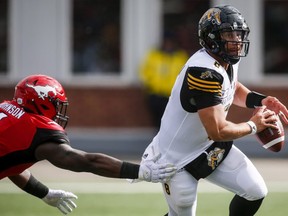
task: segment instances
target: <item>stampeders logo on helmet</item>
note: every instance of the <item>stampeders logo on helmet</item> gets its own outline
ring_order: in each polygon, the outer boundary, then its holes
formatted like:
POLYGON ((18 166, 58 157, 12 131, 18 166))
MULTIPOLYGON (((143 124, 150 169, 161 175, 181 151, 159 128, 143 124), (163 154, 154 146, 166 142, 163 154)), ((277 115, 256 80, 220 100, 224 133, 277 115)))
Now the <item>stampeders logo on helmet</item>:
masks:
POLYGON ((34 85, 36 86, 31 85, 27 83, 26 82, 26 86, 34 89, 37 93, 40 99, 41 98, 43 100, 48 97, 49 92, 53 92, 54 95, 57 95, 57 92, 55 88, 51 86, 48 85, 44 86, 34 85))

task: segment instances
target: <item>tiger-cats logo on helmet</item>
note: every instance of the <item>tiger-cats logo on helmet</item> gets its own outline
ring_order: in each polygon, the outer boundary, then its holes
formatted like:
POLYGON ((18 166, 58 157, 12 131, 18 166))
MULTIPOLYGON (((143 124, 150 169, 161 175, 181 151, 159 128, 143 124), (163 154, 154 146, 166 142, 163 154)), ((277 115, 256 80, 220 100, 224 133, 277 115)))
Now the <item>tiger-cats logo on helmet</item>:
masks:
POLYGON ((31 85, 27 83, 26 82, 26 86, 34 89, 38 95, 40 99, 41 98, 43 100, 48 97, 49 92, 53 92, 54 95, 57 95, 57 91, 56 91, 55 87, 49 86, 50 85, 43 86, 37 85, 33 86, 35 85, 31 85))
POLYGON ((214 24, 216 24, 220 25, 221 24, 221 20, 220 16, 221 10, 217 8, 213 8, 209 9, 206 13, 206 16, 203 17, 207 17, 207 20, 212 20, 210 21, 214 24))

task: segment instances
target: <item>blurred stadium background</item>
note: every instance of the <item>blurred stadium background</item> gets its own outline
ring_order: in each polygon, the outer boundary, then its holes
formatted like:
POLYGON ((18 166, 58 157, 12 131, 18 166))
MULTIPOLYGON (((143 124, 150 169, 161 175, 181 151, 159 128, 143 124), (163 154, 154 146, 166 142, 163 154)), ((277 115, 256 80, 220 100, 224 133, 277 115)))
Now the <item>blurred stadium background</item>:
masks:
MULTIPOLYGON (((231 4, 242 12, 250 27, 250 49, 248 57, 243 59, 240 67, 239 80, 254 90, 277 97, 288 106, 287 90, 288 76, 288 40, 287 21, 288 1, 280 0, 158 0, 0 0, 0 101, 12 98, 15 84, 24 77, 31 74, 42 73, 55 77, 63 84, 70 102, 69 111, 70 120, 67 130, 73 146, 80 149, 106 153, 124 160, 139 161, 142 153, 157 131, 152 122, 152 118, 147 106, 144 92, 139 80, 138 67, 145 55, 151 48, 159 46, 164 32, 173 30, 182 48, 191 54, 199 48, 197 37, 197 23, 204 12, 211 6, 221 4, 231 4)), ((125 192, 136 193, 159 193, 161 189, 159 184, 143 183, 132 185, 122 180, 113 180, 87 174, 78 174, 56 168, 45 162, 41 162, 31 169, 38 178, 48 183, 50 187, 66 189, 74 192, 95 193, 125 192)), ((270 191, 287 193, 288 189, 287 161, 288 151, 287 146, 278 154, 263 149, 257 142, 254 136, 248 136, 235 142, 253 161, 265 178, 270 191)), ((248 121, 252 111, 232 107, 228 118, 235 122, 248 121)), ((0 193, 20 192, 5 178, 0 184, 0 193)), ((200 192, 220 192, 221 189, 204 182, 200 186, 200 192)))
MULTIPOLYGON (((197 23, 204 12, 211 6, 221 4, 230 4, 241 10, 251 29, 250 40, 250 52, 247 58, 243 58, 240 68, 239 80, 254 90, 278 97, 284 104, 288 105, 287 95, 288 85, 288 33, 286 25, 288 21, 288 1, 280 0, 210 0, 64 0, 0 0, 0 101, 12 98, 15 84, 26 75, 41 73, 55 77, 63 84, 70 102, 69 111, 70 120, 67 130, 73 146, 82 150, 102 152, 128 160, 139 160, 143 151, 158 130, 153 127, 151 116, 146 103, 144 93, 138 77, 138 66, 147 52, 161 43, 163 32, 168 31, 174 31, 181 46, 190 54, 199 48, 197 37, 197 23)), ((281 153, 268 152, 261 147, 253 136, 248 136, 235 142, 263 171, 266 178, 272 178, 271 182, 287 184, 287 176, 280 173, 286 173, 288 150, 286 146, 281 153)), ((248 121, 251 111, 233 107, 228 117, 235 122, 248 121)), ((62 181, 82 181, 71 173, 59 171, 59 175, 54 175, 60 178, 60 173, 69 173, 62 181)), ((49 180, 50 172, 46 172, 42 175, 49 180)), ((7 188, 3 182, 0 192, 7 188)), ((36 166, 36 172, 43 169, 36 166)), ((58 169, 52 168, 53 172, 58 169)))

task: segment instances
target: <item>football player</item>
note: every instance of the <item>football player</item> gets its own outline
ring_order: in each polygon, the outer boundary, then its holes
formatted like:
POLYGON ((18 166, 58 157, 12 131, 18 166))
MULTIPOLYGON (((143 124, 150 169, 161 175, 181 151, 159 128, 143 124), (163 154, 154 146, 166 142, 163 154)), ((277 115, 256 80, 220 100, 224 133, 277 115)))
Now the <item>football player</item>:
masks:
POLYGON ((242 137, 259 132, 268 127, 276 128, 271 122, 275 121, 276 114, 280 114, 287 125, 288 110, 276 97, 267 96, 251 91, 237 80, 238 69, 240 58, 247 55, 249 47, 248 37, 250 30, 244 18, 237 9, 229 5, 212 7, 203 15, 199 22, 199 29, 198 34, 200 42, 203 48, 198 51, 186 62, 175 83, 168 103, 162 119, 160 130, 143 154, 142 161, 153 158, 153 154, 161 154, 159 161, 175 164, 180 169, 167 183, 163 183, 163 191, 169 207, 169 216, 196 216, 197 191, 198 181, 203 178, 235 194, 230 204, 229 211, 229 216, 251 216, 256 213, 267 193, 265 182, 251 161, 233 144, 233 140, 242 137), (257 113, 246 122, 234 123, 226 119, 229 108, 233 104, 242 107, 251 108, 260 107, 257 113))
POLYGON ((142 180, 150 182, 166 182, 176 171, 176 167, 167 163, 158 164, 156 161, 159 155, 148 161, 142 162, 140 165, 122 161, 104 154, 96 153, 89 153, 72 148, 68 138, 64 129, 68 121, 68 117, 66 114, 68 103, 64 90, 60 83, 55 79, 45 75, 32 75, 25 78, 16 85, 15 92, 13 100, 5 101, 0 104, 0 179, 7 177, 19 187, 28 193, 42 199, 48 204, 56 207, 65 214, 71 212, 76 206, 73 200, 78 197, 72 193, 61 190, 56 190, 50 189, 39 181, 29 172, 28 168, 37 162, 43 160, 47 160, 54 165, 60 168, 78 172, 88 172, 106 177, 117 178, 125 178, 142 180))

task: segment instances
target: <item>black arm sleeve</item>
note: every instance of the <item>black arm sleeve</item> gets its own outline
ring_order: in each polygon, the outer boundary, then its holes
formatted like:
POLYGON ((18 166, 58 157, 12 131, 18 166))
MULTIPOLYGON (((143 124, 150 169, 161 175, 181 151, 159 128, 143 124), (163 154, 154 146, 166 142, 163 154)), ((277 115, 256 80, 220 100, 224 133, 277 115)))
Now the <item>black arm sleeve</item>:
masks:
POLYGON ((48 193, 49 192, 49 188, 48 187, 44 185, 31 175, 27 183, 23 189, 26 192, 41 199, 45 197, 48 193))
POLYGON ((268 96, 265 96, 265 95, 252 91, 249 93, 248 94, 246 100, 246 107, 250 108, 254 108, 260 106, 262 106, 262 100, 268 96))
POLYGON ((140 165, 134 164, 127 162, 123 162, 121 168, 120 174, 120 178, 127 178, 134 179, 138 179, 138 176, 140 165))

